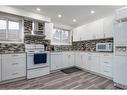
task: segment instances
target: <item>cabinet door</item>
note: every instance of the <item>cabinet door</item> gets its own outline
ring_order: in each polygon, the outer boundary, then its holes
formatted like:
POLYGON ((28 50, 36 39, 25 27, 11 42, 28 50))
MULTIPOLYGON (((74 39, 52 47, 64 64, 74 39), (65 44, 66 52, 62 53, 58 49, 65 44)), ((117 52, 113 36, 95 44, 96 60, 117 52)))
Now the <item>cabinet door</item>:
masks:
POLYGON ((75 66, 80 67, 78 68, 83 68, 83 54, 80 52, 76 52, 75 57, 75 66))
POLYGON ((78 52, 76 52, 75 55, 75 66, 80 67, 80 63, 79 65, 80 61, 80 55, 79 57, 80 53, 78 52))
POLYGON ((93 28, 92 30, 93 25, 94 24, 90 23, 86 25, 86 40, 91 40, 93 36, 92 34, 93 28))
POLYGON ((0 82, 1 80, 1 74, 2 76, 1 68, 1 64, 2 66, 1 62, 2 60, 1 59, 1 54, 0 56, 0 82))
POLYGON ((45 32, 46 38, 44 39, 48 39, 51 40, 52 36, 53 28, 53 23, 45 23, 45 32))
POLYGON ((63 52, 63 64, 62 68, 66 68, 74 66, 75 62, 74 64, 74 53, 70 52, 63 52))
POLYGON ((126 38, 127 32, 127 22, 124 22, 120 23, 116 23, 115 26, 114 36, 115 44, 124 43, 126 44, 127 40, 127 36, 126 38))
POLYGON ((62 65, 62 54, 51 54, 51 70, 54 70, 61 69, 62 65))
POLYGON ((69 67, 68 60, 69 58, 67 57, 69 57, 67 52, 63 52, 63 59, 62 57, 63 63, 62 68, 68 68, 69 67))
POLYGON ((71 53, 69 54, 68 55, 68 66, 70 67, 74 66, 74 55, 75 54, 71 53))
POLYGON ((88 55, 86 59, 87 59, 86 66, 85 64, 85 69, 90 70, 91 70, 92 57, 91 55, 88 55))
POLYGON ((113 37, 114 26, 113 28, 114 24, 114 16, 111 16, 104 18, 103 25, 104 36, 105 38, 112 37, 113 37))
POLYGON ((73 41, 81 41, 85 39, 84 34, 86 33, 84 33, 86 28, 84 27, 86 26, 82 26, 75 28, 73 31, 73 41))
POLYGON ((113 69, 113 78, 114 82, 119 83, 123 85, 127 85, 127 75, 126 74, 127 70, 126 66, 127 68, 127 56, 114 56, 114 60, 113 69))
POLYGON ((91 68, 90 66, 91 71, 95 72, 100 73, 100 66, 99 57, 97 56, 92 56, 91 61, 91 68))
POLYGON ((80 33, 78 28, 75 28, 73 31, 73 41, 80 41, 80 33))

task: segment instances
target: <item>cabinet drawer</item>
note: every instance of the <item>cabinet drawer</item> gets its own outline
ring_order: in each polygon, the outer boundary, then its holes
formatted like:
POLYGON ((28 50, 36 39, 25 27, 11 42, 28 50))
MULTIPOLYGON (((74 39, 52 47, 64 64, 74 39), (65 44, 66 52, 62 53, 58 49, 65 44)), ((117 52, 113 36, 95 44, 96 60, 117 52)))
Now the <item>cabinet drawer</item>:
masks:
POLYGON ((14 70, 9 71, 8 69, 8 71, 4 70, 2 72, 2 80, 6 80, 13 79, 21 77, 26 76, 26 69, 20 69, 22 68, 14 70))
POLYGON ((100 55, 102 56, 100 57, 113 57, 113 54, 105 53, 100 55))
POLYGON ((108 58, 106 57, 101 59, 101 64, 104 65, 112 67, 112 58, 108 58))
POLYGON ((16 59, 20 58, 24 57, 22 58, 26 57, 26 54, 24 53, 16 53, 14 54, 4 54, 2 55, 2 59, 5 58, 6 60, 9 59, 16 58, 16 59))
POLYGON ((102 70, 102 74, 109 77, 112 77, 112 68, 107 66, 103 66, 102 70))
POLYGON ((7 71, 10 70, 10 71, 13 70, 21 68, 25 68, 26 66, 26 59, 25 58, 21 58, 19 59, 15 59, 17 60, 12 59, 8 60, 2 60, 2 69, 6 69, 7 71))

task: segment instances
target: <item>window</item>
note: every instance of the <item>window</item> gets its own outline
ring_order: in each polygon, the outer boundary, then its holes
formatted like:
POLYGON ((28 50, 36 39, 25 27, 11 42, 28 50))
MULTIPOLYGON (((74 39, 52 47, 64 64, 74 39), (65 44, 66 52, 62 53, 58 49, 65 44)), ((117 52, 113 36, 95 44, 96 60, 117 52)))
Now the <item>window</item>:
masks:
POLYGON ((9 21, 8 22, 8 40, 17 41, 18 41, 20 29, 19 24, 19 22, 9 21))
POLYGON ((53 43, 58 44, 60 44, 60 39, 61 41, 60 37, 61 39, 61 34, 59 29, 53 29, 53 43))
POLYGON ((61 38, 61 42, 67 44, 65 43, 70 43, 70 31, 68 31, 64 30, 66 31, 62 30, 62 35, 61 33, 62 37, 61 38))
POLYGON ((6 20, 0 20, 0 42, 2 40, 6 40, 6 34, 7 24, 6 20))
POLYGON ((21 36, 23 36, 19 34, 21 34, 21 27, 20 29, 21 25, 21 22, 19 21, 13 21, 6 19, 4 20, 0 20, 0 41, 11 41, 12 43, 12 41, 16 42, 20 42, 21 40, 21 36))
POLYGON ((53 37, 52 41, 53 39, 53 44, 61 45, 59 44, 63 45, 67 45, 70 44, 70 31, 56 28, 54 28, 53 31, 53 37))

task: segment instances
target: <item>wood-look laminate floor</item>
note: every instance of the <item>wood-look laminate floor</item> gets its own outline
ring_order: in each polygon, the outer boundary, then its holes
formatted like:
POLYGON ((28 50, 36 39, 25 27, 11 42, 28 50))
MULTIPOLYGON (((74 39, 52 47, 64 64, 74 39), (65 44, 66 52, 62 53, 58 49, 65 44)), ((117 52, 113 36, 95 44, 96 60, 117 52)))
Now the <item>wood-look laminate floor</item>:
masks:
POLYGON ((60 71, 52 73, 48 75, 46 75, 41 77, 28 80, 22 80, 14 82, 4 84, 0 85, 0 89, 6 89, 4 90, 9 89, 118 89, 113 86, 113 82, 110 80, 93 74, 86 72, 82 71, 74 72, 76 73, 66 74, 60 71))

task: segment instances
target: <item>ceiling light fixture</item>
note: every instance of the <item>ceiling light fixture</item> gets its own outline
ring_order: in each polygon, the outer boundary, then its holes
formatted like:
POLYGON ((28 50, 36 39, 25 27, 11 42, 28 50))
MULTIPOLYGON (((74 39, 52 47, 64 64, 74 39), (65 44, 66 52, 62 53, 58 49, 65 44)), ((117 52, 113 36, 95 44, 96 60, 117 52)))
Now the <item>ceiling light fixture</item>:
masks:
POLYGON ((61 18, 63 16, 60 14, 59 13, 58 18, 61 18))
POLYGON ((38 8, 35 10, 39 11, 42 9, 38 8))
POLYGON ((76 22, 78 20, 74 19, 73 18, 73 22, 76 22))
POLYGON ((93 14, 96 12, 92 10, 91 11, 90 13, 93 14))

